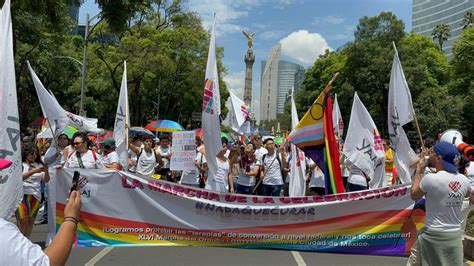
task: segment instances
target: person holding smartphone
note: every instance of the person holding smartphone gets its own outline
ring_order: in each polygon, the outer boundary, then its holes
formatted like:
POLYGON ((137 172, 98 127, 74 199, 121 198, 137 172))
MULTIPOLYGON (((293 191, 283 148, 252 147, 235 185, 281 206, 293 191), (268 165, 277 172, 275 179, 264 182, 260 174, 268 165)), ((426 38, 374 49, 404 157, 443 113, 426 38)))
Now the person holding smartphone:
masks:
MULTIPOLYGON (((4 219, 6 217, 0 217, 0 251, 0 265, 65 265, 71 251, 76 233, 78 221, 79 221, 81 205, 80 193, 77 191, 70 192, 69 199, 64 210, 64 220, 55 237, 49 246, 43 251, 39 245, 33 243, 20 232, 18 227, 4 219)), ((0 170, 6 169, 11 165, 10 161, 0 159, 0 170)))
POLYGON ((35 219, 39 209, 41 200, 40 185, 40 181, 47 183, 50 178, 47 164, 43 164, 39 155, 39 152, 34 143, 25 143, 22 147, 23 188, 24 194, 23 199, 15 213, 18 226, 21 232, 27 237, 31 235, 35 219))

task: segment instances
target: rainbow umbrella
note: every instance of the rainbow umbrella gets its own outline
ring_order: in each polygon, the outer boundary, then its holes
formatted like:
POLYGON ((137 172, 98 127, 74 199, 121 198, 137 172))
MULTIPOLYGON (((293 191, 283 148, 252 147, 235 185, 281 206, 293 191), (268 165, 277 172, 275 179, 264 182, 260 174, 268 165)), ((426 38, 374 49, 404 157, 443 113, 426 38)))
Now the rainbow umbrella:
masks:
POLYGON ((184 131, 184 128, 178 123, 174 121, 168 120, 154 120, 145 126, 145 129, 152 131, 161 132, 171 132, 184 131))

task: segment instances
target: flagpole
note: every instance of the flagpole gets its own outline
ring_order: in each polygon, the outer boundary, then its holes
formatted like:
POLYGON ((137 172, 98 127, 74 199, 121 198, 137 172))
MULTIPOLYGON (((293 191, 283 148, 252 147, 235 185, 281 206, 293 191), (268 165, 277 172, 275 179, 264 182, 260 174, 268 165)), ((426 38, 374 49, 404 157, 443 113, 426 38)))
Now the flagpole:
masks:
POLYGON ((45 118, 47 122, 49 127, 52 134, 52 146, 56 146, 57 145, 57 141, 54 133, 51 126, 50 122, 48 118, 45 118))

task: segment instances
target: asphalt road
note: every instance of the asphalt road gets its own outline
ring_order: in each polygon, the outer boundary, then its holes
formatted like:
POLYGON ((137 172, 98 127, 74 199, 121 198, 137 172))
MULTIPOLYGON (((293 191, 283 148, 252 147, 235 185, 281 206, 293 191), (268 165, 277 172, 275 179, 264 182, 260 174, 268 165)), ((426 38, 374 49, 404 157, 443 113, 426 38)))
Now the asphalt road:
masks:
MULTIPOLYGON (((295 265, 299 266, 308 265, 381 265, 387 266, 392 265, 406 265, 407 258, 401 257, 331 254, 307 252, 298 252, 275 250, 258 250, 227 248, 199 247, 116 247, 112 248, 74 248, 66 265, 161 265, 266 265, 295 265)), ((46 225, 35 225, 31 240, 37 244, 44 245, 47 229, 46 225)))

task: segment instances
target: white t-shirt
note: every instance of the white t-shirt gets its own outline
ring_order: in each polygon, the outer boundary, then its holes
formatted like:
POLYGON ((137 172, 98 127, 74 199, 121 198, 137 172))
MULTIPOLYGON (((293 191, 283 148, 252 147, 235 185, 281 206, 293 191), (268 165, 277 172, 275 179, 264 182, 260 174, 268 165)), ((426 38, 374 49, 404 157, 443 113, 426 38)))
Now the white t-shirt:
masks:
POLYGON ((251 170, 247 172, 251 172, 252 171, 257 167, 260 167, 256 165, 256 160, 254 160, 251 164, 250 162, 248 166, 246 162, 242 164, 242 171, 240 171, 240 173, 239 177, 237 181, 238 184, 244 186, 254 186, 256 182, 256 177, 254 176, 248 176, 244 173, 248 171, 246 170, 251 170))
MULTIPOLYGON (((39 172, 41 173, 36 173, 32 175, 28 178, 24 180, 23 181, 23 193, 27 195, 33 195, 36 199, 41 200, 40 183, 42 179, 44 172, 39 172)), ((30 167, 27 163, 23 162, 23 173, 25 173, 33 169, 41 166, 40 164, 33 162, 30 167)))
MULTIPOLYGON (((281 171, 281 167, 279 163, 279 160, 277 159, 275 157, 277 153, 275 151, 274 153, 271 157, 267 153, 264 159, 262 155, 262 160, 257 162, 258 165, 262 165, 263 167, 263 172, 267 174, 263 177, 263 184, 266 185, 283 185, 283 179, 281 171), (274 157, 275 158, 275 159, 273 162, 274 157)), ((281 163, 281 159, 280 157, 280 161, 281 163)))
POLYGON ((354 165, 352 165, 350 169, 350 173, 348 179, 348 183, 361 186, 368 186, 367 181, 367 180, 363 171, 354 165))
POLYGON ((137 160, 136 173, 146 176, 150 176, 150 175, 154 174, 155 168, 158 164, 156 160, 156 156, 155 152, 152 147, 152 151, 146 152, 144 148, 142 148, 140 153, 141 153, 137 160))
POLYGON ((41 265, 50 265, 49 257, 44 253, 39 245, 34 244, 23 235, 15 225, 1 218, 0 219, 0 265, 13 265, 18 266, 41 265))
POLYGON ((66 168, 81 168, 79 162, 78 157, 82 158, 82 163, 84 167, 84 169, 96 169, 103 168, 103 166, 97 153, 93 154, 93 151, 89 150, 86 152, 82 154, 74 150, 73 152, 68 155, 68 158, 65 165, 66 168))
POLYGON ((311 167, 315 166, 315 168, 313 170, 310 178, 309 187, 315 187, 324 188, 325 186, 325 177, 323 172, 322 171, 316 164, 313 160, 309 159, 309 167, 311 167))
POLYGON ((468 168, 466 169, 467 175, 467 177, 469 180, 471 188, 473 188, 474 190, 474 162, 470 162, 470 164, 468 168))
POLYGON ((218 159, 216 159, 218 168, 215 175, 210 172, 209 170, 208 174, 208 178, 207 183, 205 188, 209 190, 211 190, 219 192, 228 192, 229 186, 228 178, 230 169, 229 159, 223 162, 218 159))
POLYGON ((261 161, 261 160, 263 156, 263 155, 268 153, 267 149, 263 147, 259 147, 261 148, 256 149, 255 153, 256 159, 257 161, 261 161))
POLYGON ((102 155, 102 156, 101 160, 103 164, 109 164, 116 163, 120 164, 118 155, 116 151, 113 151, 107 154, 102 155))
POLYGON ((461 174, 454 174, 443 171, 439 171, 438 173, 428 174, 423 177, 420 184, 420 189, 427 194, 425 196, 426 212, 425 227, 434 231, 457 231, 461 229, 461 224, 463 217, 461 210, 463 200, 471 190, 468 178, 461 174))
MULTIPOLYGON (((181 184, 185 184, 198 185, 199 183, 200 174, 199 169, 195 166, 195 170, 189 170, 183 171, 183 173, 180 182, 181 184)), ((197 152, 197 154, 194 161, 195 163, 201 165, 206 162, 205 156, 200 152, 197 152)))
POLYGON ((171 147, 169 146, 166 148, 162 148, 164 147, 159 146, 157 150, 157 151, 162 157, 163 164, 162 169, 169 169, 170 167, 170 160, 164 157, 165 156, 167 156, 171 154, 171 147))

